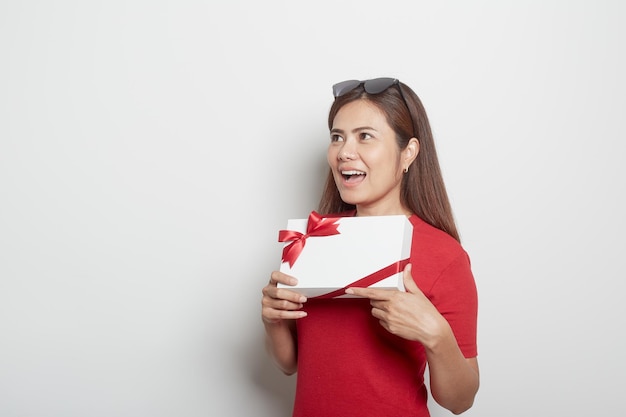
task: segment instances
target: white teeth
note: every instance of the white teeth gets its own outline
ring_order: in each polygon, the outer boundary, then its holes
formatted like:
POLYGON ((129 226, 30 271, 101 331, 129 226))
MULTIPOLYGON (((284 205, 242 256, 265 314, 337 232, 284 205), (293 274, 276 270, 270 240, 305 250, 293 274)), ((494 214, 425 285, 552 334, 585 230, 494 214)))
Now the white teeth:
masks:
POLYGON ((341 171, 342 175, 364 175, 365 173, 361 171, 351 170, 349 171, 341 171))

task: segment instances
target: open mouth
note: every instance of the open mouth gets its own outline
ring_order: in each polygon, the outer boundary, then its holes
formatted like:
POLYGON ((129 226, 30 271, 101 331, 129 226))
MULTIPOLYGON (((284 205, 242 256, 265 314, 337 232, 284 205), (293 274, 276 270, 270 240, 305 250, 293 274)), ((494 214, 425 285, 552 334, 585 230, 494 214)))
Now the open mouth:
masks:
POLYGON ((341 173, 345 181, 349 183, 352 182, 357 182, 362 180, 366 176, 365 172, 354 170, 344 170, 346 171, 341 171, 341 173))

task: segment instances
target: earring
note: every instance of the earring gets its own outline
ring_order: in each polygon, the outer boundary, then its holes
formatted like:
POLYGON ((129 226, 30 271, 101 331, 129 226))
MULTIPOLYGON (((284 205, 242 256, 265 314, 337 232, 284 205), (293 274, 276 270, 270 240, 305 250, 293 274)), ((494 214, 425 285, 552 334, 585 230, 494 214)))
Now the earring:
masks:
POLYGON ((405 167, 403 171, 405 174, 408 173, 409 168, 407 167, 405 167))

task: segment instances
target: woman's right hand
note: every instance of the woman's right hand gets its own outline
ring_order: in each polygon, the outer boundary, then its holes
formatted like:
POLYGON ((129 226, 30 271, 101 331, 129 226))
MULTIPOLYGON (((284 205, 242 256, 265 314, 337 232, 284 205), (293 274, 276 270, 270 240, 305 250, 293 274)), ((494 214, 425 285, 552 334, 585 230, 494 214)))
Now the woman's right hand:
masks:
POLYGON ((278 288, 277 283, 288 285, 297 285, 297 279, 279 271, 273 271, 268 284, 262 289, 262 318, 264 323, 269 324, 275 324, 287 319, 297 319, 305 317, 307 313, 301 310, 307 299, 304 295, 292 290, 284 288, 278 288))

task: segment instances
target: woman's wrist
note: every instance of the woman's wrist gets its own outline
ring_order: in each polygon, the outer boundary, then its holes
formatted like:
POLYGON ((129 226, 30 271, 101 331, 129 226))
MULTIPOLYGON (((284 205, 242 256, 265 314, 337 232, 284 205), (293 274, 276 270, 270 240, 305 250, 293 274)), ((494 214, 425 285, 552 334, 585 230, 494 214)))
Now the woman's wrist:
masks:
POLYGON ((435 353, 440 350, 441 346, 447 346, 451 341, 455 342, 456 340, 449 324, 442 315, 437 319, 437 324, 431 334, 429 338, 422 343, 427 351, 430 351, 431 353, 435 353))

